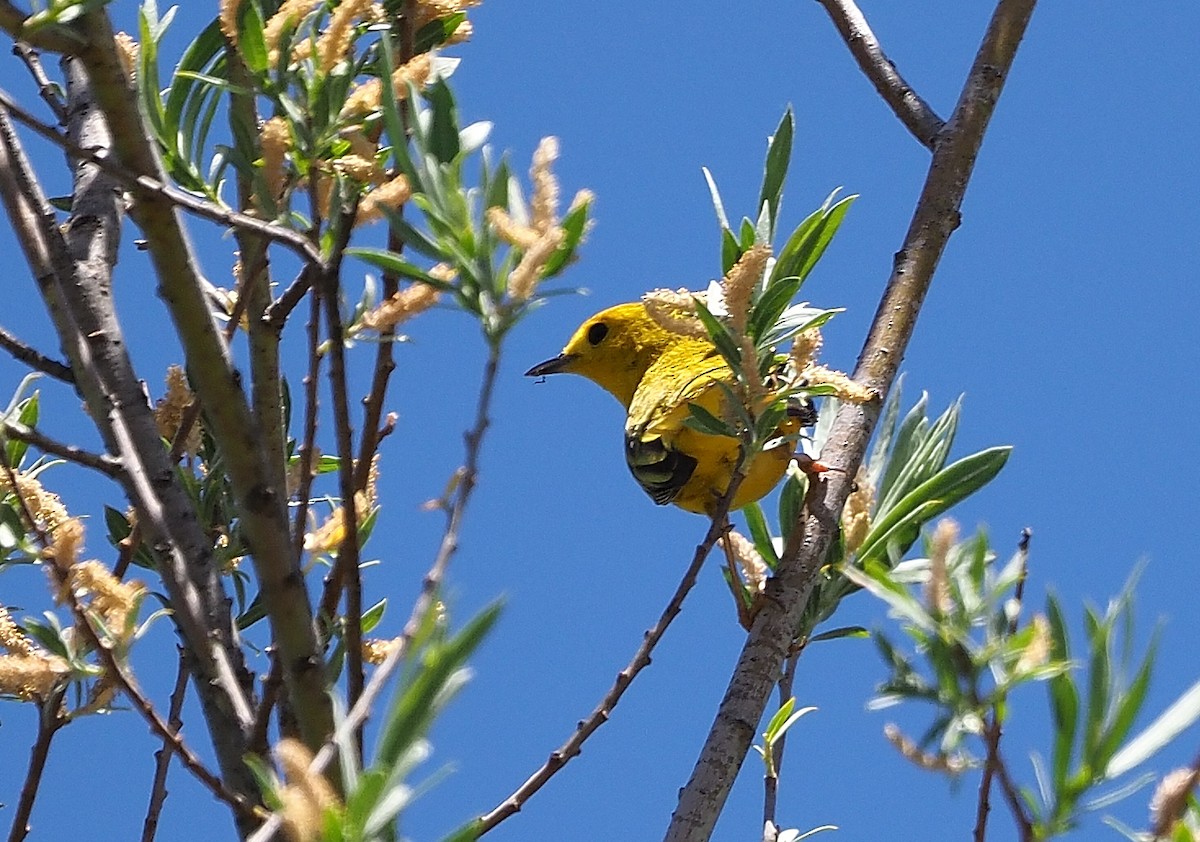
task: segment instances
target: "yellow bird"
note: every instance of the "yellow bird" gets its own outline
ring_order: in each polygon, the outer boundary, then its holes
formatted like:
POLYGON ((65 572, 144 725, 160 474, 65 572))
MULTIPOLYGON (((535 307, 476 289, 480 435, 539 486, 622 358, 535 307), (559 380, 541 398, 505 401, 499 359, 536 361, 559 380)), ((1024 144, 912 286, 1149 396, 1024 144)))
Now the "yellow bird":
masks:
MULTIPOLYGON (((657 504, 673 503, 688 511, 710 514, 726 490, 739 454, 739 442, 736 438, 702 433, 685 425, 690 402, 721 418, 726 395, 717 382, 733 383, 733 373, 710 341, 671 333, 651 319, 641 301, 614 306, 593 316, 580 325, 560 355, 532 367, 526 374, 533 377, 565 372, 583 375, 613 394, 628 412, 625 434, 625 456, 632 475, 657 504)), ((764 496, 782 479, 793 453, 793 437, 812 409, 789 413, 778 429, 779 443, 754 456, 730 506, 737 509, 764 496)))

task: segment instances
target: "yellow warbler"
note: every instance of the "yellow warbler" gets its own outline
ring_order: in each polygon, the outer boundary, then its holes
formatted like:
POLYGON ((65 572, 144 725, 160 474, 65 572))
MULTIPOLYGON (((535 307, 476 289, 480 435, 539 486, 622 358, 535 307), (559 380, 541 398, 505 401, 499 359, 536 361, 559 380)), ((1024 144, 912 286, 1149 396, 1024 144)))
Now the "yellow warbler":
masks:
MULTIPOLYGON (((530 368, 526 375, 537 376, 566 372, 585 376, 615 396, 628 411, 625 433, 625 459, 636 480, 657 504, 673 503, 691 512, 710 514, 727 487, 739 455, 739 442, 736 438, 702 433, 685 425, 691 403, 702 407, 718 418, 723 417, 726 394, 717 382, 733 383, 733 374, 710 340, 671 333, 651 319, 641 301, 614 306, 589 318, 578 328, 560 355, 530 368)), ((756 455, 745 470, 745 478, 731 501, 734 509, 765 496, 782 478, 793 453, 792 434, 798 431, 802 419, 790 413, 777 429, 781 441, 756 455)))

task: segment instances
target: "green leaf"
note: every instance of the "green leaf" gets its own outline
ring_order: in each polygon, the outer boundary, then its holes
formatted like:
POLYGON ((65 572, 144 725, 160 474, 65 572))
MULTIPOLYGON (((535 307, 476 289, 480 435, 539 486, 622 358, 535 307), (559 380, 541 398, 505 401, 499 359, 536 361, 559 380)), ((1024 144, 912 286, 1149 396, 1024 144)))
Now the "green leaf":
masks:
POLYGON ((1088 683, 1089 687, 1085 718, 1082 759, 1094 769, 1102 768, 1097 751, 1108 711, 1109 695, 1111 691, 1110 678, 1112 674, 1111 653, 1111 639, 1112 627, 1109 617, 1097 622, 1089 609, 1085 614, 1085 619, 1089 619, 1089 638, 1090 650, 1088 683))
POLYGON ((756 502, 752 502, 741 509, 746 518, 748 529, 756 549, 771 570, 775 570, 779 560, 774 545, 774 541, 761 506, 756 502))
POLYGON ((264 23, 258 3, 245 2, 240 5, 238 13, 238 33, 237 50, 241 55, 248 69, 255 74, 265 73, 269 66, 268 52, 264 37, 264 23))
POLYGON ((911 594, 904 586, 892 580, 888 575, 888 570, 881 564, 877 562, 864 565, 862 569, 843 564, 841 571, 846 578, 884 602, 903 620, 918 628, 931 633, 936 630, 937 625, 930 614, 911 594))
POLYGON ((772 282, 754 305, 748 320, 747 333, 756 341, 774 326, 797 293, 800 287, 800 279, 792 277, 772 282))
POLYGON ((711 312, 705 304, 695 299, 696 313, 713 343, 735 374, 742 378, 742 366, 741 351, 727 328, 711 312))
POLYGON ((721 259, 722 275, 727 274, 731 268, 735 265, 742 254, 742 250, 736 238, 731 229, 723 227, 721 235, 721 259))
POLYGON ((779 521, 782 535, 786 544, 792 530, 796 525, 803 507, 808 485, 807 477, 793 466, 789 466, 781 491, 779 499, 779 521))
POLYGON ((794 117, 792 109, 789 104, 774 134, 770 139, 764 169, 764 176, 757 207, 761 208, 766 204, 769 223, 769 235, 773 238, 778 216, 778 210, 791 156, 794 131, 794 117))
POLYGON ((809 639, 809 643, 846 638, 870 638, 870 632, 866 629, 860 626, 848 626, 834 629, 814 635, 809 639))
MULTIPOLYGON (((413 190, 422 191, 426 189, 408 151, 408 135, 393 85, 386 84, 382 86, 381 108, 395 167, 403 172, 409 180, 413 190)), ((380 33, 382 49, 378 51, 380 67, 379 74, 381 79, 392 79, 395 69, 392 57, 393 47, 388 30, 384 30, 380 33)))
POLYGON ((744 217, 742 221, 738 237, 738 241, 740 248, 743 253, 751 248, 755 245, 757 236, 757 230, 753 221, 744 217))
POLYGON ((719 191, 711 172, 707 167, 702 167, 702 172, 706 181, 717 218, 720 226, 725 232, 730 230, 730 226, 719 191))
POLYGON ((363 634, 368 633, 378 626, 384 615, 387 605, 387 599, 383 598, 364 612, 361 619, 361 630, 363 634))
POLYGON ((449 834, 443 838, 442 842, 474 842, 481 836, 483 831, 482 820, 477 818, 467 823, 449 834))
POLYGON ((344 250, 347 255, 357 257, 387 273, 424 283, 442 291, 452 291, 452 285, 444 281, 432 277, 426 271, 411 263, 398 253, 385 249, 361 247, 351 247, 344 250))
POLYGON ((493 604, 474 618, 457 634, 445 642, 431 644, 429 650, 424 653, 420 667, 397 689, 384 721, 376 749, 376 763, 388 769, 393 768, 410 748, 427 730, 437 712, 436 702, 445 698, 444 692, 454 673, 458 671, 494 624, 500 612, 500 604, 493 604))
POLYGON ((1200 680, 1189 688, 1148 726, 1114 754, 1104 770, 1104 777, 1109 780, 1131 770, 1151 757, 1200 718, 1200 680))
POLYGON ((833 191, 822 207, 805 218, 789 237, 779 254, 772 275, 772 280, 785 277, 795 276, 805 280, 823 254, 842 222, 851 205, 858 196, 849 196, 830 206, 838 191, 833 191))
MULTIPOLYGON (((1069 772, 1078 720, 1079 699, 1072 675, 1064 673, 1048 681, 1048 690, 1055 727, 1052 760, 1054 786, 1057 792, 1064 791, 1069 772)), ((1051 630, 1052 660, 1068 661, 1070 657, 1069 643, 1059 601, 1051 594, 1047 599, 1047 617, 1051 630)))
POLYGON ((426 88, 425 95, 430 104, 432 113, 429 141, 429 149, 440 163, 450 163, 459 155, 460 146, 458 122, 453 94, 444 80, 440 78, 436 83, 426 88))
POLYGON ((989 448, 963 458, 939 471, 908 494, 874 522, 857 555, 864 562, 870 559, 886 561, 889 543, 904 552, 917 537, 920 525, 942 513, 983 486, 996 476, 1003 467, 1011 451, 1011 446, 989 448))
POLYGON ((1152 642, 1129 688, 1115 700, 1115 713, 1101 741, 1097 756, 1096 768, 1105 767, 1117 750, 1118 746, 1125 740, 1133 723, 1144 704, 1155 659, 1157 644, 1157 637, 1152 642))
POLYGON ((688 427, 704 434, 737 438, 737 433, 728 424, 700 405, 688 403, 689 416, 683 423, 688 427))

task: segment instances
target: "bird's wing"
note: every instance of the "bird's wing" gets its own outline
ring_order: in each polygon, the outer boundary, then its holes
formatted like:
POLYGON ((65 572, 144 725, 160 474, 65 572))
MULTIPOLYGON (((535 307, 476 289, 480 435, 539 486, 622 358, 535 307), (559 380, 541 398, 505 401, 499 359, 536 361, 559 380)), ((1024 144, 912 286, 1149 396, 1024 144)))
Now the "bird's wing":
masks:
POLYGON ((692 343, 683 343, 666 353, 648 369, 630 403, 625 436, 625 454, 628 467, 636 480, 658 505, 673 501, 693 475, 698 463, 696 457, 674 447, 674 441, 689 414, 688 403, 700 401, 718 390, 713 381, 729 371, 711 346, 698 348, 692 343))

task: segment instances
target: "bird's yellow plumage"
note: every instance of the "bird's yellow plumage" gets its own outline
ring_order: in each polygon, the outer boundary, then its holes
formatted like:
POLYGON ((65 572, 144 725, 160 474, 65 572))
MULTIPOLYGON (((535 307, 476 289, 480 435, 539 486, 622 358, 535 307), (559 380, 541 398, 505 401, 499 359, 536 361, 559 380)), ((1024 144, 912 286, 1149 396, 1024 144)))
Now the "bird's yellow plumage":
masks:
MULTIPOLYGON (((673 503, 691 512, 710 513, 727 488, 739 453, 739 442, 732 437, 704 434, 685 425, 691 403, 702 407, 717 417, 723 417, 725 393, 717 382, 733 383, 733 373, 709 340, 671 333, 651 319, 641 301, 608 308, 586 320, 577 330, 559 356, 531 368, 526 374, 534 376, 565 372, 584 375, 614 395, 628 411, 625 430, 626 458, 632 474, 657 504, 673 503)), ((751 503, 768 493, 782 478, 793 453, 790 435, 798 431, 800 421, 790 416, 779 427, 780 443, 756 455, 745 471, 745 477, 732 502, 733 509, 751 503)))

